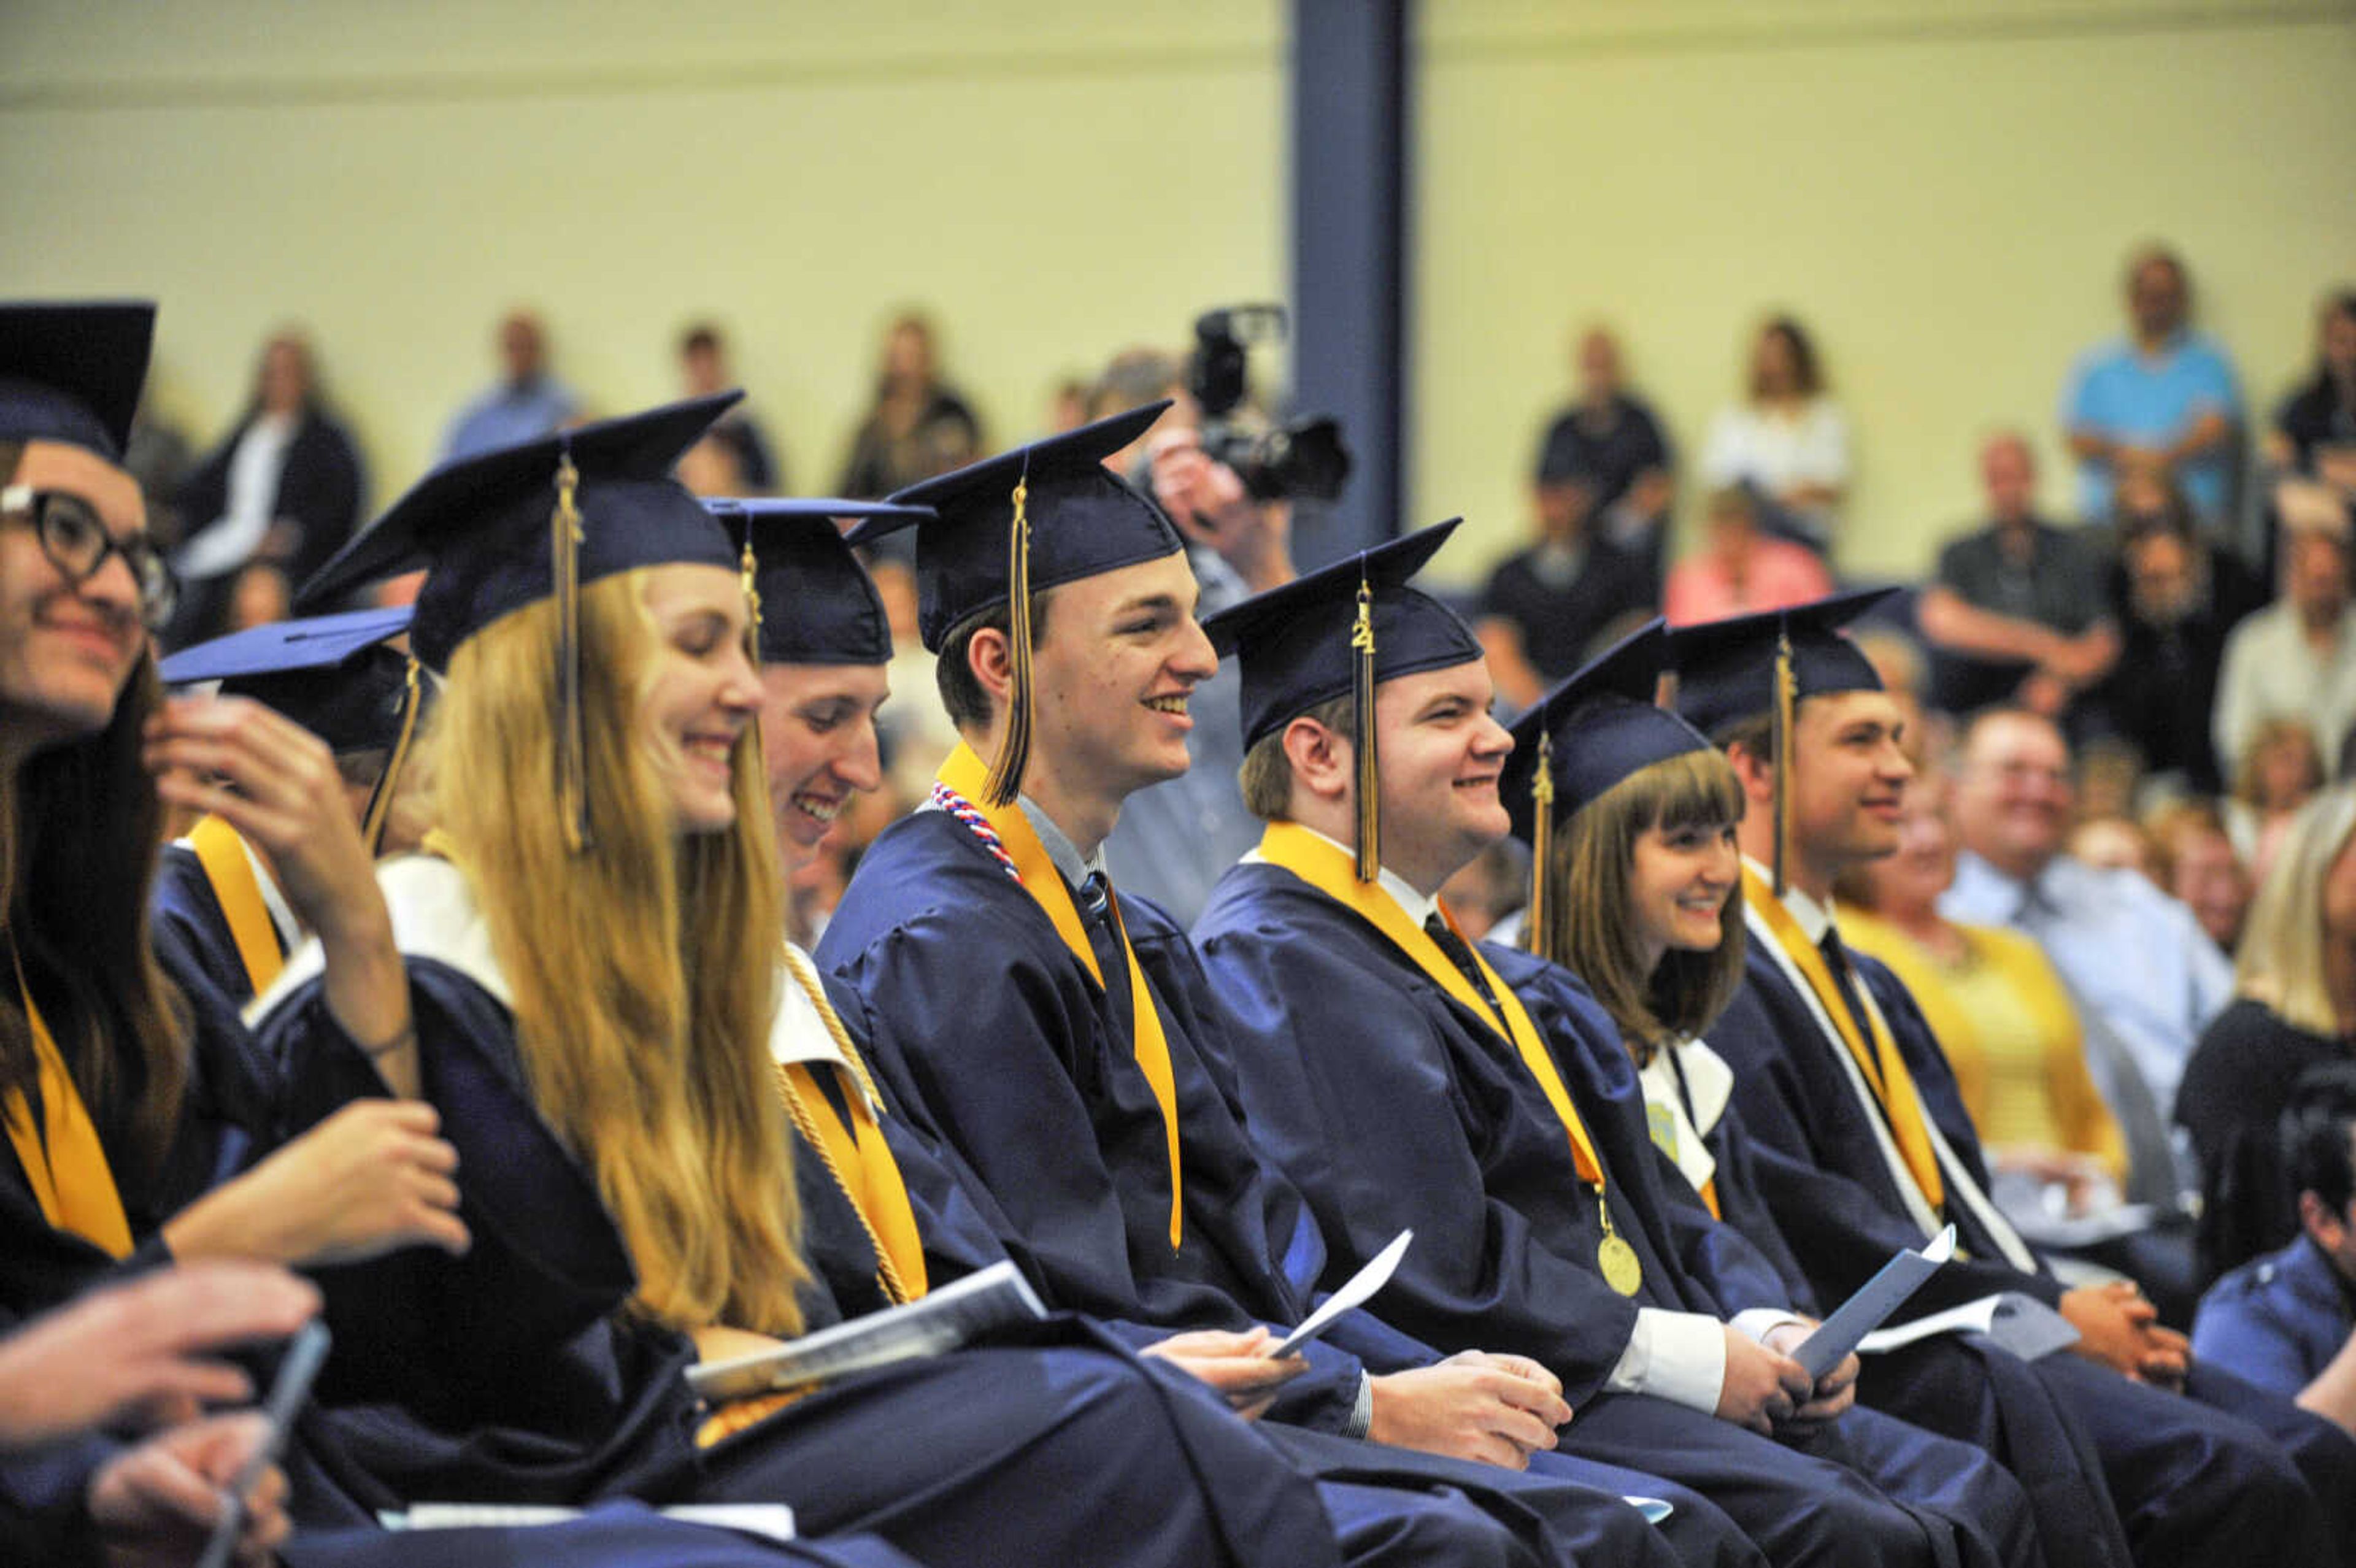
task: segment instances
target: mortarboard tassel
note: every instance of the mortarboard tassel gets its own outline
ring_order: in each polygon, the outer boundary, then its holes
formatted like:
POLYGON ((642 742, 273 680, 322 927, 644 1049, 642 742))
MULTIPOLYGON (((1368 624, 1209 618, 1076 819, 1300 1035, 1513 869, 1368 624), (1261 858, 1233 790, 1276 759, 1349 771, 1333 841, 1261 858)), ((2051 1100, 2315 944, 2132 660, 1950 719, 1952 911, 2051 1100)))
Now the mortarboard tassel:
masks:
POLYGON ((558 618, 557 677, 559 707, 556 742, 556 791, 562 827, 569 852, 579 855, 592 845, 588 810, 584 731, 581 699, 580 601, 578 550, 583 537, 576 496, 579 476, 567 443, 562 451, 556 478, 558 499, 551 519, 552 566, 558 618))
POLYGON ((400 777, 412 742, 422 704, 421 667, 413 652, 407 657, 401 727, 383 770, 370 794, 362 819, 363 842, 372 859, 378 854, 400 777))
POLYGON ((1008 728, 984 782, 984 802, 994 808, 1008 805, 1017 797, 1026 767, 1031 737, 1033 636, 1030 610, 1030 530, 1027 517, 1027 454, 1023 474, 1012 492, 1012 518, 1010 541, 1009 635, 1012 666, 1008 728))
POLYGON ((1787 623, 1779 629, 1773 675, 1773 697, 1771 722, 1771 747, 1773 752, 1772 891, 1780 900, 1786 892, 1792 752, 1795 699, 1794 657, 1787 623))
POLYGON ((757 560, 752 541, 752 522, 748 516, 744 522, 745 531, 740 557, 740 581, 747 610, 747 651, 757 669, 759 663, 758 652, 762 622, 762 602, 757 587, 757 560))
POLYGON ((1380 863, 1379 826, 1379 784, 1375 722, 1376 645, 1371 616, 1371 591, 1362 571, 1352 632, 1356 807, 1356 879, 1364 884, 1378 880, 1380 863))
POLYGON ((1532 835, 1532 868, 1527 920, 1529 950, 1544 958, 1553 954, 1553 906, 1545 895, 1550 873, 1555 791, 1551 763, 1551 736, 1549 729, 1540 727, 1532 789, 1535 815, 1532 835))

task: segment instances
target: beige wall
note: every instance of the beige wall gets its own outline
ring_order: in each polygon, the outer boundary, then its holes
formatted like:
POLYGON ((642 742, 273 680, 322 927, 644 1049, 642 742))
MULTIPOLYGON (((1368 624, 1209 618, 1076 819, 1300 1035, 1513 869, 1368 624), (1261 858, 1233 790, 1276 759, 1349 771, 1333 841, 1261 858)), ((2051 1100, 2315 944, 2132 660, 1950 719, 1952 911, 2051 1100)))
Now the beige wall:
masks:
POLYGON ((1736 394, 1740 352, 1762 311, 1788 306, 1811 326, 1855 430, 1858 465, 1845 558, 1863 570, 1919 572, 1975 502, 1972 445, 1993 424, 2026 425, 2047 454, 2046 499, 2068 504, 2054 427, 2059 389, 2073 352, 2119 324, 2118 266, 2138 240, 2167 237, 2190 261, 2201 319, 2237 356, 2248 391, 2267 408, 2311 357, 2311 303, 2326 284, 2356 281, 2356 213, 2338 168, 2356 134, 2356 6, 2329 5, 1903 0, 1440 0, 1425 13, 1413 496, 1421 517, 1463 510, 1479 534, 1454 563, 1465 573, 1526 528, 1525 487, 1546 411, 1566 389, 1571 326, 1599 317, 1622 329, 1636 375, 1688 455, 1697 455, 1711 411, 1736 394))
MULTIPOLYGON (((0 183, 37 219, 0 238, 0 293, 143 292, 163 298, 162 397, 206 441, 242 400, 254 345, 279 320, 307 321, 374 461, 380 502, 418 472, 451 409, 489 376, 488 324, 516 300, 545 309, 564 374, 609 412, 671 393, 670 336, 691 315, 717 314, 802 488, 830 484, 867 383, 881 320, 906 300, 937 309, 952 368, 1005 440, 1036 428, 1051 381, 1144 336, 1177 340, 1197 307, 1285 286, 1283 0, 1209 0, 1150 12, 1074 0, 778 0, 570 5, 16 0, 0 7, 0 183)), ((1417 154, 1412 521, 1463 510, 1473 528, 1448 566, 1466 579, 1524 528, 1523 483, 1573 324, 1598 315, 1624 328, 1636 373, 1689 452, 1735 383, 1739 347, 1762 307, 1788 304, 1813 325, 1858 431, 1857 565, 1913 571, 1972 501, 1969 445, 1991 423, 2026 422, 2051 450, 2053 401, 2072 352, 2115 324, 2117 261, 2136 239, 2165 234, 2190 257, 2205 314, 2267 402, 2305 359, 2313 295, 2356 272, 2356 217, 2341 170, 2356 123, 2356 4, 2264 0, 1424 0, 1417 154)))
POLYGON ((311 325, 337 394, 367 440, 380 505, 429 460, 449 411, 491 376, 490 324, 513 301, 544 309, 562 374, 607 413, 674 395, 673 335, 706 311, 734 329, 739 364, 804 490, 831 485, 872 379, 881 325, 905 301, 929 304, 944 327, 948 368, 981 407, 992 436, 1013 440, 1042 423, 1051 384, 1142 336, 1183 342, 1194 312, 1224 297, 1272 295, 1285 277, 1279 0, 1195 0, 1180 14, 1124 16, 1091 4, 715 0, 521 5, 273 0, 13 0, 0 7, 0 181, 16 210, 40 215, 0 238, 0 294, 145 293, 162 298, 161 385, 168 405, 210 442, 241 406, 261 336, 286 317, 311 325))

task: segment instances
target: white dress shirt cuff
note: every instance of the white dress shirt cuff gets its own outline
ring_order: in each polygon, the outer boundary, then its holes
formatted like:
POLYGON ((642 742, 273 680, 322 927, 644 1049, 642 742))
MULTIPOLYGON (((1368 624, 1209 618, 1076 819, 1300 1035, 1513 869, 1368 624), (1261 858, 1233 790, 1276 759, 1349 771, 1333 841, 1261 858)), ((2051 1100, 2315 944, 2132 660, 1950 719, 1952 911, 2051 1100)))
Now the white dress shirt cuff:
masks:
POLYGON ((1626 1348, 1607 1380, 1606 1392, 1644 1393, 1714 1415, 1721 1393, 1725 1373, 1724 1327, 1719 1319, 1706 1315, 1641 1307, 1626 1348))

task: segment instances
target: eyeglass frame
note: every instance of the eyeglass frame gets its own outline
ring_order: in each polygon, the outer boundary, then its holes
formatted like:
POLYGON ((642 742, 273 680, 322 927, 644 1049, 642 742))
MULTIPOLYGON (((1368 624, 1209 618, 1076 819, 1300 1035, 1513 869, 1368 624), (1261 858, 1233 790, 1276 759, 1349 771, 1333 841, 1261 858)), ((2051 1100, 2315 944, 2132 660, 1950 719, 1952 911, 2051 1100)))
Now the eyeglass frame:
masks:
POLYGON ((152 633, 161 633, 177 608, 179 584, 166 558, 143 532, 126 540, 118 539, 90 502, 71 491, 47 489, 19 483, 0 487, 0 516, 23 516, 33 524, 34 536, 46 560, 76 588, 96 576, 112 556, 121 555, 134 582, 142 624, 152 633), (51 503, 63 500, 81 509, 104 543, 87 567, 79 571, 62 557, 50 537, 51 503))

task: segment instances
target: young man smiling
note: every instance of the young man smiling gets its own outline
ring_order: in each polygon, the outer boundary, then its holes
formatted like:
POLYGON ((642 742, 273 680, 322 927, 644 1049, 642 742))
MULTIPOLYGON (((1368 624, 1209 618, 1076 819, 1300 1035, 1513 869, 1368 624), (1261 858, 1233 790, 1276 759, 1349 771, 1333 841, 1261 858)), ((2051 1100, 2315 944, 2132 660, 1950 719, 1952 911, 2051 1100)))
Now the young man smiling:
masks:
POLYGON ((1980 1455, 1850 1408, 1853 1360, 1813 1380, 1789 1355, 1809 1325, 1756 1293, 1726 1301, 1684 1261, 1695 1222, 1672 1218, 1635 1097, 1604 1090, 1606 1061, 1628 1083, 1616 1039, 1593 1053, 1557 1013, 1534 1016, 1458 932, 1437 890, 1512 826, 1498 787, 1514 741, 1489 713, 1493 692, 1480 643, 1451 610, 1404 584, 1452 530, 1447 523, 1347 560, 1210 619, 1205 630, 1241 664, 1247 800, 1270 824, 1258 849, 1226 875, 1195 931, 1209 975, 1243 1023, 1233 1037, 1237 1079, 1251 1124, 1335 1242, 1325 1281, 1337 1284, 1404 1227, 1417 1234, 1382 1300, 1394 1322, 1443 1349, 1495 1339, 1560 1376, 1580 1413, 1565 1447, 1663 1473, 1712 1499, 1777 1564, 2040 1562, 2018 1487, 1980 1455), (1923 1509, 1901 1507, 1872 1483, 1911 1470, 1923 1509))
MULTIPOLYGON (((966 741, 942 768, 931 805, 884 833, 864 857, 819 947, 819 963, 845 986, 837 1001, 887 1086, 987 1189, 1008 1250, 1057 1307, 1166 1329, 1290 1327, 1307 1314, 1324 1245, 1303 1202, 1254 1147, 1235 1104, 1225 1018, 1183 934, 1152 906, 1111 891, 1098 860, 1126 796, 1187 766, 1185 697, 1215 667, 1177 534, 1155 507, 1101 469, 1098 458, 1132 442, 1160 411, 1151 406, 914 487, 894 499, 937 507, 940 518, 917 531, 922 635, 939 655, 941 693, 966 741)), ((1448 1360, 1364 1312, 1346 1315, 1268 1413, 1275 1426, 1376 1440, 1312 1453, 1311 1466, 1412 1473, 1451 1490, 1511 1494, 1507 1508, 1540 1512, 1558 1546, 1584 1561, 1658 1555, 1663 1546, 1608 1492, 1665 1497, 1676 1505, 1666 1532, 1687 1562, 1757 1561, 1729 1523, 1699 1497, 1645 1475, 1547 1457, 1569 1413, 1552 1375, 1521 1358, 1473 1355, 1448 1360)))
POLYGON ((1893 853, 1911 765, 1901 748, 1902 718, 1871 666, 1837 630, 1881 594, 1850 594, 1784 611, 1686 628, 1675 634, 1679 711, 1728 752, 1750 806, 1740 825, 1749 938, 1744 985, 1709 1039, 1734 1071, 1734 1102, 1756 1147, 1759 1192, 1820 1300, 1841 1300, 1900 1246, 1918 1246, 1944 1223, 1955 1223, 1963 1248, 1908 1304, 1910 1316, 2004 1292, 2023 1294, 2061 1312, 2080 1333, 2074 1354, 2047 1354, 2032 1366, 2093 1441, 2138 1564, 2339 1560, 2352 1450, 2336 1430, 2207 1368, 2188 1366, 2184 1345, 2125 1282, 2066 1288, 1987 1200, 1987 1168, 1944 1058, 1901 983, 1840 942, 1830 891, 1847 868, 1893 853))

